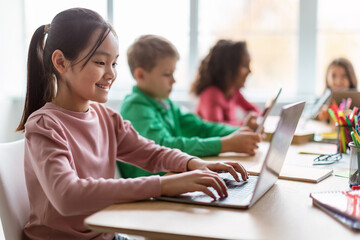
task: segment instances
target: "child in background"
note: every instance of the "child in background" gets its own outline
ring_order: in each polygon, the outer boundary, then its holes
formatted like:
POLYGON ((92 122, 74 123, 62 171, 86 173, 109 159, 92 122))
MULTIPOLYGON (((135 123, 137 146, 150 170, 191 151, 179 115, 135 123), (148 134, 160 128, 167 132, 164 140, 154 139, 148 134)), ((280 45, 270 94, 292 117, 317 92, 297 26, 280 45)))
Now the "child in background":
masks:
MULTIPOLYGON (((344 58, 335 58, 329 65, 326 72, 325 79, 326 84, 326 88, 332 91, 351 90, 357 90, 357 78, 353 67, 351 63, 348 59, 344 58)), ((323 105, 317 117, 318 120, 326 121, 330 120, 330 115, 329 117, 328 109, 331 103, 330 102, 323 105)))
POLYGON ((198 105, 195 112, 202 118, 209 121, 220 122, 235 125, 243 125, 248 126, 254 130, 257 128, 256 119, 260 113, 259 108, 246 100, 239 90, 244 87, 247 76, 251 72, 250 65, 250 56, 245 42, 241 41, 219 40, 202 61, 199 67, 198 73, 195 80, 192 85, 191 92, 199 98, 198 105), (239 121, 236 116, 236 108, 239 107, 247 114, 244 121, 239 121))
MULTIPOLYGON (((182 112, 179 107, 168 98, 175 80, 173 76, 179 56, 175 47, 167 40, 159 36, 151 35, 146 35, 138 38, 128 49, 128 63, 132 74, 137 83, 133 88, 133 92, 124 99, 121 109, 121 114, 126 120, 130 120, 135 129, 143 136, 153 140, 158 144, 172 148, 176 148, 189 154, 200 157, 216 155, 222 152, 240 152, 253 155, 261 136, 254 133, 248 128, 241 128, 218 123, 213 123, 204 121, 194 114, 182 112)), ((153 174, 120 161, 118 165, 122 177, 128 178, 153 174)), ((156 173, 162 175, 165 173, 156 173)))
POLYGON ((177 150, 159 146, 139 135, 128 121, 123 121, 119 114, 101 104, 107 101, 109 91, 116 77, 116 63, 118 56, 118 40, 114 29, 96 12, 81 7, 64 11, 55 16, 51 25, 42 25, 35 32, 30 43, 28 59, 28 81, 24 112, 17 131, 25 131, 25 154, 24 158, 26 182, 30 204, 30 218, 24 229, 25 236, 30 239, 125 239, 110 233, 93 232, 84 225, 84 219, 91 214, 112 204, 139 200, 162 195, 174 195, 194 191, 202 191, 215 199, 217 198, 207 187, 213 187, 221 198, 227 196, 227 187, 215 171, 229 171, 238 182, 237 170, 246 181, 248 174, 240 164, 232 162, 221 163, 206 162, 177 150), (115 163, 119 159, 150 171, 161 171, 188 172, 161 177, 155 176, 132 179, 114 179, 115 163))

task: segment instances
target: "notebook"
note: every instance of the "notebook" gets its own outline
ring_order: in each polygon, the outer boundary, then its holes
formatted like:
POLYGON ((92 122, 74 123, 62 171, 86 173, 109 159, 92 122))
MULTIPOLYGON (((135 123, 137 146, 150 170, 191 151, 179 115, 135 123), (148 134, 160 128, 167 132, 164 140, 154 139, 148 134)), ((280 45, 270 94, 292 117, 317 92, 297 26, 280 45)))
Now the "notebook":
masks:
MULTIPOLYGON (((290 180, 306 182, 317 183, 328 177, 332 175, 333 171, 332 169, 318 168, 300 166, 292 165, 287 165, 283 166, 280 172, 279 179, 290 180)), ((258 164, 246 170, 251 174, 256 175, 258 175, 262 167, 258 164)))
POLYGON ((328 214, 347 226, 355 230, 360 230, 360 190, 354 191, 343 191, 321 192, 311 193, 310 196, 313 200, 313 205, 319 208, 324 211, 328 214))
POLYGON ((256 133, 260 133, 263 129, 266 118, 268 117, 271 111, 275 105, 277 101, 282 90, 282 88, 280 88, 276 96, 268 100, 261 115, 258 119, 258 128, 256 129, 256 133))
POLYGON ((212 206, 236 208, 242 208, 246 209, 251 207, 256 202, 274 185, 278 178, 294 133, 306 102, 300 102, 293 104, 287 105, 282 108, 279 121, 276 129, 273 135, 266 155, 259 176, 250 176, 247 181, 236 182, 229 173, 220 173, 219 175, 223 178, 229 189, 228 192, 228 197, 215 200, 201 192, 195 192, 183 194, 176 196, 165 196, 157 197, 156 199, 160 200, 176 202, 196 204, 212 206))

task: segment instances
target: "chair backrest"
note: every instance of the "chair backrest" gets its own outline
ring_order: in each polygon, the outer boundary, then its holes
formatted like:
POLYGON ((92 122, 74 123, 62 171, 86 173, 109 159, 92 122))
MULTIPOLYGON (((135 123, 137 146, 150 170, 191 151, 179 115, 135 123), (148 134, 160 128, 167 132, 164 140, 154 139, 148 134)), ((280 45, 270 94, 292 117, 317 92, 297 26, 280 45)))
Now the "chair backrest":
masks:
POLYGON ((21 240, 23 237, 23 229, 29 218, 30 212, 29 200, 26 186, 24 170, 24 139, 8 143, 0 143, 0 215, 4 233, 6 239, 11 240, 21 240))

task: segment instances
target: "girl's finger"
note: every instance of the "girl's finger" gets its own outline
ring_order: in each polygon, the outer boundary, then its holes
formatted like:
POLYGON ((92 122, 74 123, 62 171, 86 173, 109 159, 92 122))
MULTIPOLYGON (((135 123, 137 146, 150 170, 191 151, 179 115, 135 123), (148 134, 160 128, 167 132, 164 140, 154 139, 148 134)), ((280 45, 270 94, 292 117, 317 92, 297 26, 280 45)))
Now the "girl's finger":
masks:
POLYGON ((217 192, 220 197, 224 197, 227 196, 227 188, 225 184, 221 178, 222 184, 221 182, 216 180, 216 178, 212 177, 203 177, 205 178, 201 178, 201 179, 198 183, 207 187, 211 187, 217 192))
POLYGON ((249 176, 248 177, 248 172, 246 170, 241 164, 234 162, 233 162, 228 163, 238 172, 241 174, 243 180, 247 180, 249 176))
POLYGON ((197 190, 198 191, 200 191, 212 198, 213 198, 215 202, 217 199, 213 192, 205 186, 201 185, 198 185, 197 190))

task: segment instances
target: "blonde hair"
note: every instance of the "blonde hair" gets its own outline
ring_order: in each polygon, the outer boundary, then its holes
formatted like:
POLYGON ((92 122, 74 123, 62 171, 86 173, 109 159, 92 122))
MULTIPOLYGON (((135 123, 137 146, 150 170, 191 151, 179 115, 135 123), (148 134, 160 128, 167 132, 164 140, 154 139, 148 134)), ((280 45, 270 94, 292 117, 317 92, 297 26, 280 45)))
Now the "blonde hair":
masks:
POLYGON ((177 50, 171 42, 164 38, 159 36, 153 35, 143 35, 136 39, 134 43, 128 48, 127 55, 128 63, 132 76, 136 68, 140 67, 147 71, 151 71, 156 65, 158 60, 163 58, 170 57, 174 57, 179 59, 179 55, 177 50))

